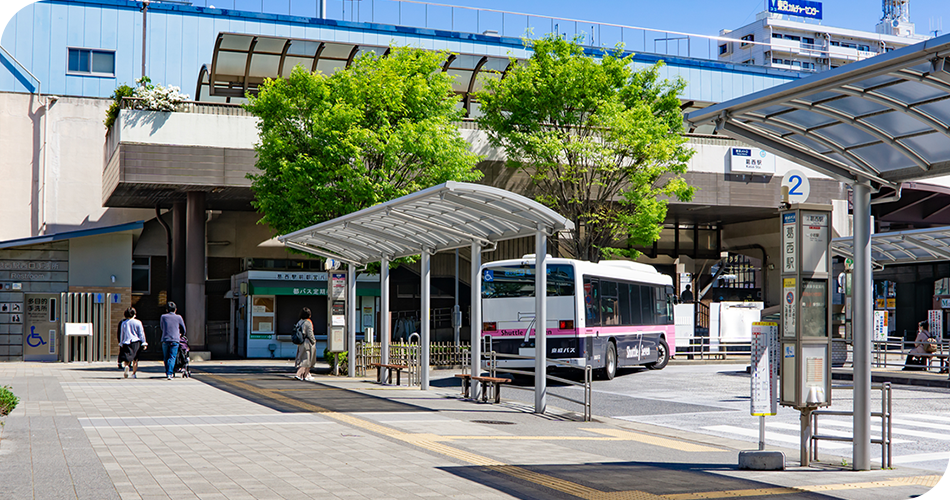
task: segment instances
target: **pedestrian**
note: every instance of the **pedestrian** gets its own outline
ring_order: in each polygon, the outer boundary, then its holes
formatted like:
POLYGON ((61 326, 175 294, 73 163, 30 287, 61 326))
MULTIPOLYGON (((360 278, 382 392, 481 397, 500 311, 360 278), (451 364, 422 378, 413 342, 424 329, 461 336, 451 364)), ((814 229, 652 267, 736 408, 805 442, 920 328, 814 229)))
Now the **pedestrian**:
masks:
POLYGON ((915 370, 922 370, 927 363, 926 356, 927 352, 925 348, 928 343, 931 334, 927 331, 928 321, 921 321, 918 326, 918 332, 914 342, 915 346, 908 354, 903 369, 907 371, 915 370))
POLYGON ((295 363, 296 371, 295 379, 301 380, 312 381, 313 379, 310 370, 314 363, 315 359, 315 354, 314 347, 316 342, 314 334, 314 329, 311 319, 311 310, 307 307, 303 307, 300 314, 300 318, 294 328, 299 329, 303 334, 303 343, 298 345, 295 363))
POLYGON ((692 303, 694 299, 693 293, 692 293, 690 284, 685 284, 685 290, 681 294, 680 299, 681 303, 692 303))
POLYGON ((181 316, 176 313, 177 307, 174 302, 169 301, 166 305, 167 313, 162 315, 160 319, 160 323, 162 334, 162 345, 164 365, 167 379, 170 380, 174 378, 174 369, 181 339, 181 334, 186 333, 185 325, 181 316))
POLYGON ((137 369, 140 349, 145 350, 148 346, 146 339, 142 322, 136 318, 136 311, 132 306, 124 312, 125 319, 120 322, 119 329, 120 338, 119 343, 120 350, 119 359, 120 363, 123 363, 124 369, 123 377, 128 379, 131 367, 132 378, 137 378, 137 369))

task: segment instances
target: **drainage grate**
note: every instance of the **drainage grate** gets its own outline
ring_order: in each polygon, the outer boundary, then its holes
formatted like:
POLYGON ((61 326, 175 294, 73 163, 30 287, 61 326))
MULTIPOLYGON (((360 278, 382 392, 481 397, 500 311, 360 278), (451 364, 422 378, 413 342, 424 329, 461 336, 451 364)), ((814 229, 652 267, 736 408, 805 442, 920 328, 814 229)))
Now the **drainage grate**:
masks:
POLYGON ((474 423, 494 425, 514 425, 514 422, 503 421, 495 420, 473 420, 470 422, 474 423))

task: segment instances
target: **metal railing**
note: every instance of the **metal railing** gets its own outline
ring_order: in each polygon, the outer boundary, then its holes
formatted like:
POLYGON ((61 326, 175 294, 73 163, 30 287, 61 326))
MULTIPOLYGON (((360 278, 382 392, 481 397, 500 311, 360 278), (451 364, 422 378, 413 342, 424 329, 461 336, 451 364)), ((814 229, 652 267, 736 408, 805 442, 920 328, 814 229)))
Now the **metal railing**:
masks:
MULTIPOLYGON (((592 48, 612 48, 621 43, 627 51, 728 62, 719 59, 720 45, 730 43, 745 47, 759 45, 770 51, 773 47, 771 40, 765 41, 742 40, 737 37, 703 35, 579 19, 411 0, 326 0, 325 18, 350 22, 380 24, 443 30, 492 36, 536 39, 552 32, 566 38, 578 38, 582 45, 592 48)), ((261 13, 316 18, 321 17, 318 0, 192 0, 190 5, 261 13)), ((809 50, 828 55, 831 47, 820 46, 809 50)), ((787 48, 791 45, 787 42, 774 44, 775 48, 787 48)), ((729 62, 738 65, 748 65, 738 62, 729 62)))
MULTIPOLYGON (((871 412, 871 416, 881 418, 881 439, 871 439, 871 444, 880 444, 882 448, 882 469, 888 469, 892 467, 892 392, 890 383, 886 382, 882 384, 872 384, 872 389, 881 390, 881 412, 871 412)), ((818 433, 818 417, 822 415, 843 416, 853 416, 853 411, 839 410, 814 410, 811 414, 811 426, 812 434, 808 442, 808 453, 813 460, 818 461, 818 440, 828 441, 853 442, 853 436, 822 435, 818 433)), ((848 389, 853 390, 853 385, 833 385, 831 389, 848 389)))
MULTIPOLYGON (((580 387, 584 388, 583 400, 574 399, 570 397, 549 392, 547 395, 578 404, 583 407, 584 421, 589 422, 592 418, 592 368, 588 365, 582 368, 583 376, 583 381, 580 382, 551 375, 550 372, 546 372, 546 380, 580 387)), ((490 351, 483 356, 483 362, 487 361, 486 367, 491 377, 496 377, 498 373, 505 373, 515 375, 534 376, 534 372, 509 368, 502 368, 498 366, 498 358, 506 359, 535 360, 534 356, 527 356, 499 353, 495 351, 490 351)), ((578 366, 557 359, 545 358, 548 366, 552 365, 578 370, 578 366)), ((511 388, 523 390, 534 391, 535 386, 520 386, 510 385, 511 388)), ((487 395, 491 397, 495 395, 487 395)))
POLYGON ((690 338, 686 346, 679 346, 675 347, 675 355, 689 359, 698 359, 702 360, 711 359, 726 359, 731 356, 748 357, 751 353, 751 341, 745 342, 728 342, 713 338, 702 336, 690 338))
POLYGON ((948 370, 948 358, 950 358, 950 340, 944 339, 938 340, 936 344, 937 351, 933 353, 917 354, 911 354, 910 351, 914 349, 916 343, 912 340, 906 340, 902 337, 896 336, 888 336, 886 341, 872 341, 872 366, 878 368, 899 367, 925 371, 936 369, 943 372, 948 370), (906 365, 908 355, 925 359, 926 364, 906 365), (939 360, 935 367, 933 363, 934 360, 939 360), (897 360, 892 359, 897 356, 897 360))
MULTIPOLYGON (((383 361, 381 355, 381 344, 377 342, 357 342, 355 361, 356 376, 366 376, 368 368, 372 363, 385 364, 393 364, 409 366, 409 374, 410 385, 418 382, 421 373, 420 368, 421 348, 418 342, 394 342, 390 344, 389 360, 383 361)), ((430 347, 430 366, 441 367, 459 366, 464 367, 468 364, 471 348, 469 344, 461 344, 457 345, 452 342, 431 342, 430 347)))

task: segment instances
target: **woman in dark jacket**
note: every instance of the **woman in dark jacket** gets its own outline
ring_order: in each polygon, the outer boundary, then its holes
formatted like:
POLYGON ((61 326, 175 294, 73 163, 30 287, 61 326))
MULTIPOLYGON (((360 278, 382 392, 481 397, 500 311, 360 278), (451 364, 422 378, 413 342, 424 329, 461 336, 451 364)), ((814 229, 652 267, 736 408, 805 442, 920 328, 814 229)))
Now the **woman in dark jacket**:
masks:
POLYGON ((304 339, 303 343, 298 345, 295 364, 296 370, 295 378, 300 380, 313 381, 310 370, 314 363, 315 357, 314 347, 316 342, 314 334, 314 329, 311 319, 311 310, 305 306, 301 311, 299 320, 296 325, 301 327, 304 335, 304 339))

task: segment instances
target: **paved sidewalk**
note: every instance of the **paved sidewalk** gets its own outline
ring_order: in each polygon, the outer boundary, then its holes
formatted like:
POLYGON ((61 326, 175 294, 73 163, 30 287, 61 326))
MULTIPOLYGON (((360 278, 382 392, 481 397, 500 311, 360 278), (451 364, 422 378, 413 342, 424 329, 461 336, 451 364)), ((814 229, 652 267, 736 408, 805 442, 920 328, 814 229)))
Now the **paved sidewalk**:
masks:
MULTIPOLYGON (((124 379, 114 364, 0 363, 0 385, 10 385, 22 401, 0 429, 0 498, 5 499, 205 499, 337 498, 348 499, 456 498, 461 499, 557 498, 681 500, 704 498, 797 498, 902 499, 927 493, 940 478, 912 468, 856 472, 829 465, 778 472, 738 471, 737 451, 748 448, 748 443, 612 419, 582 422, 572 413, 553 408, 542 417, 522 403, 483 404, 460 399, 450 372, 434 372, 432 391, 377 385, 370 380, 317 376, 316 384, 292 380, 292 361, 194 363, 195 378, 164 380, 159 363, 144 363, 137 379, 124 379)), ((798 452, 785 450, 790 462, 798 452)))

